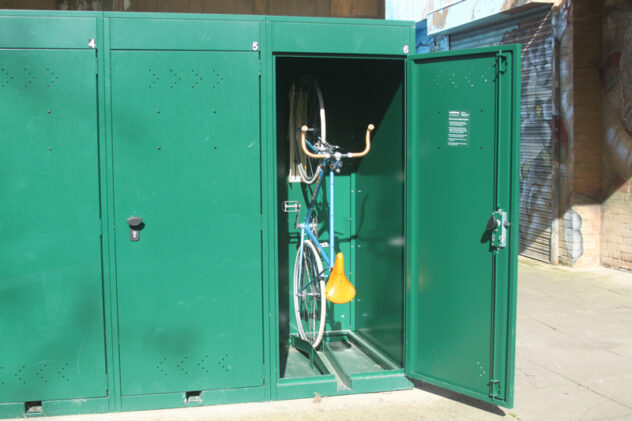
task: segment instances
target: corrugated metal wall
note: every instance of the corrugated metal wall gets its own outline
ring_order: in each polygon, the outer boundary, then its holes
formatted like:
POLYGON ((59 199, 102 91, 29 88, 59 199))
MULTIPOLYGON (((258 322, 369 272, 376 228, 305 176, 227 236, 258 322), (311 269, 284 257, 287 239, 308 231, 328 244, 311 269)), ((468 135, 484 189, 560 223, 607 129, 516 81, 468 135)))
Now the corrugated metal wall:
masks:
POLYGON ((450 35, 450 50, 485 46, 518 43, 522 44, 522 96, 521 119, 521 170, 520 193, 520 254, 547 262, 551 262, 551 230, 554 213, 552 164, 554 159, 553 144, 552 74, 553 44, 551 18, 551 8, 545 7, 502 23, 450 35))

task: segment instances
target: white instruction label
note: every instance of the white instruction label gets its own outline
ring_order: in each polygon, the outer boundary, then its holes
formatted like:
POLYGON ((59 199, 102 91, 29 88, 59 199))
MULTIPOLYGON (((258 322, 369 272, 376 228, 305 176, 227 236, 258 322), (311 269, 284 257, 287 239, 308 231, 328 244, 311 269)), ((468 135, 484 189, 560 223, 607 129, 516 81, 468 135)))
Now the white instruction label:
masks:
POLYGON ((470 111, 448 111, 448 146, 454 146, 469 147, 469 139, 470 111))

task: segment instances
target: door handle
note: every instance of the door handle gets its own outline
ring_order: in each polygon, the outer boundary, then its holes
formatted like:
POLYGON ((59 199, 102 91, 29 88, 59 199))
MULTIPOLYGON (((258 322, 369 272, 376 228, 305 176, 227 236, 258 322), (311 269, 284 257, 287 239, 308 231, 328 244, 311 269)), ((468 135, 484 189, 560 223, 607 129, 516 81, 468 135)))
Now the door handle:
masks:
POLYGON ((491 232, 491 245, 497 249, 501 249, 507 246, 508 229, 510 225, 508 218, 507 213, 501 209, 496 210, 492 214, 486 225, 486 230, 491 232))
POLYGON ((127 218, 126 222, 128 223, 130 231, 130 241, 135 242, 139 241, 140 237, 140 231, 144 226, 142 218, 134 216, 130 216, 132 217, 127 218))

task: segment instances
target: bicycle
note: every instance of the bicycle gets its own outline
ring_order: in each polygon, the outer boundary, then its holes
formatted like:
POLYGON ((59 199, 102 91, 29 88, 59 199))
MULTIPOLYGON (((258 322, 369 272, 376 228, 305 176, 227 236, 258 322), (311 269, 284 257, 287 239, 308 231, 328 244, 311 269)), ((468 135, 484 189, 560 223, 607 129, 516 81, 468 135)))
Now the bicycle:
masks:
POLYGON ((305 102, 304 117, 295 112, 296 120, 308 121, 312 126, 300 124, 300 139, 296 135, 295 158, 301 179, 306 184, 316 183, 305 218, 300 224, 300 205, 284 203, 284 211, 297 211, 295 229, 300 230, 300 240, 294 266, 293 280, 294 308, 297 325, 300 337, 316 348, 321 343, 324 332, 326 313, 326 299, 338 305, 349 302, 355 297, 355 289, 344 273, 344 258, 342 253, 334 254, 335 247, 334 236, 334 181, 335 173, 340 173, 343 158, 359 158, 367 155, 371 147, 371 132, 375 129, 373 124, 368 125, 365 138, 365 149, 360 152, 343 153, 338 146, 328 143, 326 137, 325 109, 322 93, 318 84, 313 78, 306 76, 299 82, 299 92, 305 95, 304 101, 298 101, 297 110, 305 102), (318 197, 323 181, 329 174, 329 244, 321 244, 318 239, 318 222, 315 212, 318 197), (323 248, 328 247, 329 255, 323 248), (327 264, 324 268, 322 261, 327 264))

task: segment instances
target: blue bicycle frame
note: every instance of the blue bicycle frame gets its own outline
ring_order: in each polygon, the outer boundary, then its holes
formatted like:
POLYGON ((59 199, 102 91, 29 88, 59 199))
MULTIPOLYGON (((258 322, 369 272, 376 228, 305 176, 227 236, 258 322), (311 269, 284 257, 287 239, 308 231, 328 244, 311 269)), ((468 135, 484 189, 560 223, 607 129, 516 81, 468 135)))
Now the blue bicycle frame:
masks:
MULTIPOLYGON (((320 254, 323 258, 327 266, 325 270, 332 271, 334 260, 334 196, 334 175, 335 171, 329 170, 330 197, 329 204, 329 226, 330 230, 329 247, 329 257, 310 228, 309 222, 311 218, 312 213, 317 202, 317 198, 321 188, 325 175, 319 177, 310 203, 306 217, 303 223, 299 225, 301 231, 299 251, 300 255, 299 259, 302 260, 304 247, 305 233, 317 248, 320 254)), ((323 172, 328 169, 331 159, 324 159, 321 167, 323 172)), ((301 274, 302 267, 299 267, 298 279, 301 279, 301 274)), ((308 284, 301 289, 301 293, 310 285, 308 284)), ((308 146, 312 149, 316 149, 307 141, 308 146)))
MULTIPOLYGON (((303 223, 296 227, 301 229, 299 256, 299 260, 302 261, 304 248, 305 237, 305 233, 315 245, 326 263, 327 267, 326 270, 332 271, 334 264, 335 247, 334 218, 334 174, 336 170, 342 167, 341 158, 350 158, 366 156, 370 149, 370 134, 375 128, 374 124, 369 124, 366 133, 366 145, 364 151, 356 153, 348 153, 344 154, 337 152, 332 155, 331 151, 324 155, 319 155, 315 147, 306 139, 305 134, 308 130, 307 126, 302 126, 301 131, 304 152, 309 155, 304 147, 308 146, 316 155, 324 157, 321 166, 323 176, 318 178, 314 193, 313 193, 306 217, 303 223), (318 195, 322 186, 322 183, 326 176, 325 171, 329 171, 330 194, 329 207, 329 227, 330 231, 329 246, 329 257, 310 228, 310 221, 312 213, 316 204, 318 195)), ((298 279, 301 279, 301 275, 302 265, 299 268, 298 279)), ((305 290, 308 284, 300 291, 305 290)))

